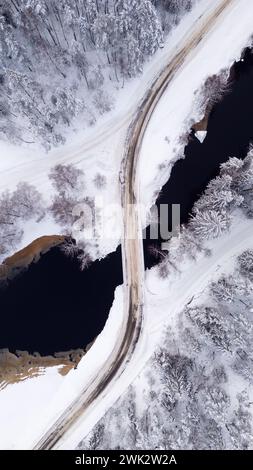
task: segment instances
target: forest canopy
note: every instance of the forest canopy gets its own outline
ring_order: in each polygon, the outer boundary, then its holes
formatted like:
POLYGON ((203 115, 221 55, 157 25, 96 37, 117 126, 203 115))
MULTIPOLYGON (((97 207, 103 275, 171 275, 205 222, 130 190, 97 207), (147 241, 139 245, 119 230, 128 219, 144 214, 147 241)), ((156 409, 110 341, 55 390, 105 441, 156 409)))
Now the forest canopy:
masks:
POLYGON ((19 144, 23 141, 30 143, 39 142, 48 149, 65 141, 64 130, 71 125, 74 118, 81 114, 84 127, 95 123, 99 116, 111 109, 113 102, 113 90, 124 85, 124 81, 142 72, 144 62, 163 44, 164 36, 183 13, 190 9, 192 1, 186 0, 159 1, 153 0, 2 0, 0 6, 0 137, 19 144))

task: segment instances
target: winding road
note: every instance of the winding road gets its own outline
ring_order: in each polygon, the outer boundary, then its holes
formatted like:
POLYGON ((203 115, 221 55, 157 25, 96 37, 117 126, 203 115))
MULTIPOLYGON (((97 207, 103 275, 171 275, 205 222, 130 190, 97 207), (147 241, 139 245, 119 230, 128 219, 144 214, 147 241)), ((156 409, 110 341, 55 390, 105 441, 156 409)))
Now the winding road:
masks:
POLYGON ((80 394, 39 440, 33 449, 52 449, 80 418, 84 419, 86 413, 90 407, 101 396, 102 392, 106 393, 107 387, 121 375, 130 361, 141 334, 143 323, 144 291, 144 269, 141 222, 137 208, 139 189, 138 166, 139 156, 144 134, 156 105, 166 89, 182 66, 188 56, 197 46, 206 34, 212 29, 219 18, 226 14, 226 10, 236 0, 221 0, 216 9, 201 16, 196 22, 194 32, 183 40, 183 44, 178 47, 178 51, 156 79, 140 103, 134 118, 128 130, 120 174, 121 198, 124 224, 122 242, 122 252, 124 283, 124 305, 125 313, 120 335, 111 353, 110 359, 101 365, 101 373, 86 385, 80 394))

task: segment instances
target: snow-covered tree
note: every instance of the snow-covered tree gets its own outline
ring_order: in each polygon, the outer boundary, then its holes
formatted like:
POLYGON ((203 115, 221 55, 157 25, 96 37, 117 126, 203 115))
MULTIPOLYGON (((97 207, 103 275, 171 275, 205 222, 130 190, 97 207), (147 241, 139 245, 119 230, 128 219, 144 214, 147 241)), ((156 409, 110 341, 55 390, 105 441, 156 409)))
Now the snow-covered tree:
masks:
POLYGON ((52 182, 52 184, 59 194, 72 194, 80 192, 84 187, 84 174, 82 170, 78 168, 71 164, 65 165, 61 164, 57 164, 56 166, 52 168, 49 174, 49 178, 52 182))
POLYGON ((104 436, 105 432, 105 428, 103 423, 98 423, 95 427, 91 437, 90 436, 89 444, 89 448, 92 450, 98 450, 104 436))
POLYGON ((195 213, 190 222, 189 225, 191 229, 196 235, 202 239, 217 238, 223 233, 228 231, 230 227, 231 221, 230 217, 225 211, 221 212, 218 212, 214 210, 205 210, 202 212, 196 209, 195 213))
POLYGON ((4 255, 5 254, 9 251, 14 250, 16 247, 20 242, 23 236, 23 231, 20 227, 15 225, 14 222, 7 222, 3 220, 0 215, 0 256, 4 255))
POLYGON ((55 220, 58 224, 66 228, 67 232, 71 228, 75 220, 73 213, 73 209, 78 201, 72 196, 68 194, 64 193, 60 193, 55 195, 49 209, 55 220))
POLYGON ((237 408, 234 412, 232 417, 230 421, 226 426, 230 437, 231 443, 233 449, 248 450, 253 450, 252 423, 252 416, 248 409, 244 407, 242 403, 238 399, 239 403, 237 408))
POLYGON ((162 380, 168 384, 173 392, 180 394, 185 390, 189 390, 190 384, 189 375, 189 371, 192 367, 192 363, 190 359, 186 357, 179 355, 171 355, 162 350, 156 354, 155 358, 155 362, 160 368, 162 372, 162 380))
POLYGON ((241 173, 241 170, 244 164, 244 161, 235 157, 230 157, 226 162, 221 164, 220 168, 220 172, 221 176, 226 175, 230 176, 232 178, 236 177, 237 175, 241 173))
POLYGON ((162 29, 166 32, 170 30, 173 24, 177 24, 180 18, 186 12, 190 10, 195 0, 151 0, 156 8, 160 21, 162 25, 162 29))
POLYGON ((112 101, 108 94, 104 92, 103 91, 102 89, 98 89, 98 90, 95 94, 93 100, 93 102, 96 108, 99 112, 99 114, 103 115, 104 114, 112 109, 112 101))
POLYGON ((66 240, 61 246, 60 248, 63 253, 68 257, 74 259, 75 257, 78 261, 80 266, 81 271, 82 271, 88 267, 91 261, 91 259, 88 253, 84 242, 75 243, 77 242, 70 236, 66 240))
POLYGON ((219 102, 224 95, 229 91, 230 87, 228 80, 228 70, 223 70, 217 75, 213 75, 207 78, 202 87, 200 91, 200 96, 202 97, 200 105, 201 107, 206 106, 210 109, 214 106, 215 103, 219 102))
POLYGON ((33 217, 40 217, 44 214, 43 207, 43 203, 41 194, 37 191, 35 187, 25 182, 20 182, 17 186, 16 190, 13 193, 12 197, 12 201, 13 211, 19 215, 23 220, 27 220, 33 217))
POLYGON ((60 249, 66 256, 73 259, 74 258, 79 254, 80 250, 79 246, 76 243, 70 236, 62 245, 61 243, 60 249))
POLYGON ((94 184, 97 189, 104 189, 106 185, 106 179, 105 175, 100 174, 102 173, 97 173, 94 178, 93 181, 94 184))
POLYGON ((92 260, 90 255, 89 255, 86 243, 82 241, 78 243, 79 252, 77 258, 81 271, 85 270, 90 264, 92 260))
POLYGON ((226 412, 228 407, 230 403, 230 399, 224 389, 219 386, 215 385, 209 385, 202 389, 199 394, 199 399, 205 403, 205 410, 208 415, 217 422, 220 422, 220 425, 226 418, 226 412))
POLYGON ((253 281, 253 250, 249 249, 247 250, 245 250, 238 258, 238 264, 240 272, 242 275, 248 278, 252 281, 253 281))
POLYGON ((209 182, 206 189, 204 193, 194 205, 193 212, 194 213, 197 211, 211 210, 215 210, 219 212, 227 211, 228 212, 232 209, 236 207, 241 205, 243 201, 243 197, 236 192, 236 191, 231 188, 233 180, 231 176, 227 174, 223 174, 215 178, 209 182))
POLYGON ((233 329, 231 332, 231 325, 230 325, 227 313, 222 310, 212 307, 198 306, 196 307, 187 309, 186 313, 190 320, 199 327, 200 331, 207 335, 216 346, 225 351, 231 352, 231 347, 233 340, 233 329))
POLYGON ((210 291, 211 293, 218 302, 226 302, 230 303, 234 301, 236 298, 236 291, 237 289, 236 282, 232 277, 228 278, 224 276, 223 276, 216 282, 212 282, 210 285, 210 291))
POLYGON ((23 228, 22 226, 25 221, 35 218, 36 220, 44 216, 43 200, 41 195, 34 186, 24 182, 20 182, 17 186, 15 191, 11 192, 7 190, 0 195, 0 256, 8 251, 15 249, 18 244, 21 240, 23 235, 23 228))
POLYGON ((1 220, 9 224, 13 224, 16 219, 27 220, 35 216, 40 216, 43 214, 42 203, 42 198, 39 192, 33 186, 28 184, 24 182, 20 182, 17 186, 16 190, 12 194, 8 191, 4 192, 1 196, 0 200, 1 212, 1 220))

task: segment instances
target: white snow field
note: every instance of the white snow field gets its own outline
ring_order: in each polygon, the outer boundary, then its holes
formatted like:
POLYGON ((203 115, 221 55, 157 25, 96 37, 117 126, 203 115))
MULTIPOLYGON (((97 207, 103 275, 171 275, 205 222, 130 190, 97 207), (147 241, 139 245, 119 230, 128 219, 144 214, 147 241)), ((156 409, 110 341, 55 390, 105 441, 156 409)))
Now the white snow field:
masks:
POLYGON ((0 449, 12 449, 16 447, 15 443, 22 434, 29 423, 33 426, 36 421, 39 412, 48 406, 54 395, 61 385, 64 378, 58 372, 59 367, 51 367, 41 371, 41 375, 37 376, 30 380, 25 380, 8 386, 0 391, 0 414, 1 418, 0 439, 0 449))
MULTIPOLYGON (((87 182, 98 170, 107 176, 106 202, 119 202, 118 175, 127 127, 142 95, 158 73, 175 53, 185 35, 190 35, 197 19, 219 5, 221 0, 201 0, 193 10, 170 35, 163 50, 159 51, 145 67, 143 76, 128 83, 118 96, 115 109, 94 128, 79 134, 63 148, 52 151, 47 155, 38 150, 20 149, 1 143, 0 169, 1 189, 13 189, 21 179, 34 184, 46 197, 51 191, 47 177, 50 167, 58 163, 75 163, 85 171, 87 182)), ((179 149, 178 138, 189 124, 191 118, 198 118, 193 102, 194 92, 208 76, 229 65, 240 56, 242 48, 246 46, 252 31, 253 3, 246 0, 234 0, 222 18, 200 43, 177 74, 165 94, 152 118, 145 137, 140 165, 141 189, 142 200, 150 207, 156 190, 164 183, 169 174, 159 174, 158 165, 168 160, 174 161, 179 149), (170 144, 164 140, 165 136, 169 136, 170 144)), ((62 440, 60 447, 73 449, 133 380, 146 363, 158 341, 163 325, 169 321, 174 321, 176 313, 180 311, 186 302, 212 278, 219 266, 231 262, 231 257, 252 244, 252 222, 246 220, 233 226, 231 232, 212 243, 213 255, 209 258, 200 258, 196 264, 184 264, 180 278, 172 279, 170 286, 158 280, 155 268, 146 274, 146 309, 143 333, 130 366, 116 383, 111 383, 105 394, 90 407, 83 423, 81 419, 62 440)), ((59 378, 55 368, 49 370, 44 376, 6 387, 0 394, 0 414, 1 418, 0 449, 31 449, 38 439, 81 391, 86 381, 99 370, 100 364, 112 350, 121 326, 123 294, 121 286, 116 289, 114 302, 104 329, 78 367, 66 376, 59 378), (36 397, 31 405, 30 397, 36 397), (9 413, 15 418, 10 420, 9 413)), ((115 248, 118 241, 113 240, 104 247, 104 254, 115 248)), ((26 235, 26 243, 34 238, 35 231, 30 227, 30 235, 26 235)), ((55 233, 55 228, 48 228, 48 234, 55 233)), ((41 234, 46 234, 44 225, 41 234)))

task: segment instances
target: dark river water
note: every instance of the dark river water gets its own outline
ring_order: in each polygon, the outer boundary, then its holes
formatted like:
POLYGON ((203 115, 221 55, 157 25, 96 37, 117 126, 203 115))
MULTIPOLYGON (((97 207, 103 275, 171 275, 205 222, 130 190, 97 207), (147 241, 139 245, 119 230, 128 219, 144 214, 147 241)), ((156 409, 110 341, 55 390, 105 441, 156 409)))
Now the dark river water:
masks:
MULTIPOLYGON (((36 351, 43 355, 84 347, 100 333, 106 321, 114 296, 115 287, 123 282, 120 247, 104 260, 94 262, 86 271, 80 272, 77 262, 65 257, 57 247, 41 257, 38 263, 32 265, 19 277, 13 280, 5 290, 0 291, 0 312, 1 316, 0 337, 0 348, 7 348, 11 351, 19 350, 36 351)), ((173 168, 170 179, 163 188, 158 204, 180 203, 181 207, 181 223, 187 222, 193 204, 205 188, 210 179, 218 174, 220 164, 232 156, 245 157, 250 142, 253 138, 253 58, 251 52, 247 50, 243 60, 234 65, 234 82, 230 92, 213 110, 209 120, 207 136, 202 145, 192 134, 192 139, 185 149, 185 159, 179 160, 173 168)), ((151 267, 155 262, 149 252, 150 240, 145 240, 144 247, 146 268, 151 267)))

